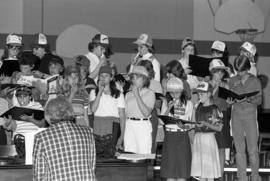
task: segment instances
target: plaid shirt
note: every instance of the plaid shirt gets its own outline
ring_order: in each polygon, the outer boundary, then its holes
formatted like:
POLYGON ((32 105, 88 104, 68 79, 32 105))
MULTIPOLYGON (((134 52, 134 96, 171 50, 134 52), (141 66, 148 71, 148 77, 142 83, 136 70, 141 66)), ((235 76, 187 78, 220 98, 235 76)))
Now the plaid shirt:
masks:
POLYGON ((35 136, 33 156, 33 180, 36 181, 42 180, 43 181, 70 181, 96 181, 95 173, 96 155, 95 144, 92 132, 89 127, 81 126, 71 122, 62 122, 53 125, 46 130, 39 133, 35 136))

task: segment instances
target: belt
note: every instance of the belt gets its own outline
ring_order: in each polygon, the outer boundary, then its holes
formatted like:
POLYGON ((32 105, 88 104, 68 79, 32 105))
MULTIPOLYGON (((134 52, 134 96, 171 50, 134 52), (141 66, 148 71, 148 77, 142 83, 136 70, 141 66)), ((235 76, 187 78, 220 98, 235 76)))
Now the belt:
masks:
POLYGON ((166 131, 171 132, 187 132, 183 129, 171 128, 165 128, 166 131))
POLYGON ((138 121, 148 121, 150 119, 148 118, 140 118, 132 117, 128 117, 129 120, 138 121))

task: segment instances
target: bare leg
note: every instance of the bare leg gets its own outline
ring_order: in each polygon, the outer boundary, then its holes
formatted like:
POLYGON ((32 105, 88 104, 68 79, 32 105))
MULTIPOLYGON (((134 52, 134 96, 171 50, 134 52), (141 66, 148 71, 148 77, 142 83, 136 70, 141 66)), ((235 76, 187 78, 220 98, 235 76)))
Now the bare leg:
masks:
POLYGON ((224 169, 225 159, 225 149, 224 148, 220 148, 219 151, 220 166, 221 170, 221 180, 223 180, 224 169))

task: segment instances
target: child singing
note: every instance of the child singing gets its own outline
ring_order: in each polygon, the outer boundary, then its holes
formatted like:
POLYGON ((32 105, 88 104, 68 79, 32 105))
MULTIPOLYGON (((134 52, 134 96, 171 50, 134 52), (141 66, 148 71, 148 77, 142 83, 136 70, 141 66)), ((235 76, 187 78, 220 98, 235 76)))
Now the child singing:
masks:
MULTIPOLYGON (((185 180, 190 177, 191 161, 191 149, 189 137, 187 130, 189 129, 189 126, 181 124, 180 125, 174 124, 165 124, 165 137, 163 145, 162 157, 161 164, 161 177, 167 178, 167 181, 181 180, 185 180)), ((193 108, 193 105, 191 101, 187 100, 187 94, 184 88, 182 80, 176 77, 173 77, 168 80, 166 85, 167 91, 166 100, 164 100, 162 107, 162 114, 171 116, 180 119, 187 120, 191 120, 193 108)))
POLYGON ((205 82, 201 82, 197 87, 196 91, 198 94, 200 102, 196 107, 195 112, 195 118, 197 123, 195 129, 195 135, 193 144, 192 157, 191 172, 191 176, 200 178, 200 180, 207 180, 209 181, 221 177, 221 172, 218 148, 215 137, 215 132, 221 131, 223 125, 221 120, 222 114, 218 109, 218 107, 212 103, 211 97, 213 89, 210 83, 205 82))

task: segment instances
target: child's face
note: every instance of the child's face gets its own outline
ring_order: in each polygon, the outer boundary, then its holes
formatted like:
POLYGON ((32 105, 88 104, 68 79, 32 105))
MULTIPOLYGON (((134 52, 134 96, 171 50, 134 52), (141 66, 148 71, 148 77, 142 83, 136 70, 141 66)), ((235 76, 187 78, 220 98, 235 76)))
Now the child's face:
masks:
POLYGON ((22 94, 20 95, 17 96, 18 103, 19 101, 20 106, 25 106, 29 104, 31 100, 31 99, 30 95, 24 94, 22 94))
POLYGON ((132 84, 136 86, 137 87, 143 87, 145 81, 144 80, 144 76, 140 74, 133 74, 131 77, 132 84))
POLYGON ((9 58, 10 57, 16 57, 20 51, 20 46, 18 45, 7 45, 8 49, 9 58))
POLYGON ((182 89, 181 91, 171 92, 170 93, 171 97, 174 99, 179 99, 182 93, 182 89))
POLYGON ((138 45, 138 47, 137 48, 140 55, 144 55, 144 54, 148 53, 148 47, 144 45, 138 45))
POLYGON ((87 67, 83 66, 81 66, 80 69, 80 75, 82 79, 85 79, 87 77, 88 73, 88 71, 89 71, 87 67))
POLYGON ((203 103, 207 102, 209 99, 211 95, 210 92, 199 92, 198 94, 200 102, 203 103))
POLYGON ((62 66, 58 64, 50 64, 49 69, 50 76, 51 75, 55 75, 60 74, 62 70, 62 66))
POLYGON ((99 82, 103 85, 108 85, 110 82, 112 78, 110 74, 106 73, 101 73, 99 76, 99 82))
POLYGON ((222 80, 222 78, 223 78, 225 74, 224 71, 220 70, 215 70, 211 73, 213 73, 213 79, 217 80, 218 81, 222 80))
POLYGON ((33 67, 29 65, 20 65, 20 70, 23 74, 27 75, 31 74, 32 69, 33 67))
POLYGON ((185 47, 183 51, 184 56, 194 55, 195 53, 195 49, 193 45, 189 45, 185 47))
POLYGON ((38 57, 42 58, 44 55, 46 53, 44 48, 39 47, 35 47, 34 49, 33 47, 33 54, 37 56, 38 57))
POLYGON ((94 50, 96 55, 99 57, 101 57, 105 52, 105 47, 104 47, 100 45, 98 45, 94 50))

